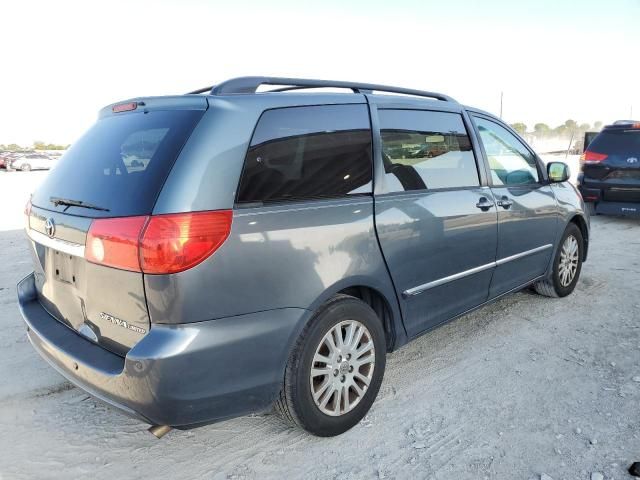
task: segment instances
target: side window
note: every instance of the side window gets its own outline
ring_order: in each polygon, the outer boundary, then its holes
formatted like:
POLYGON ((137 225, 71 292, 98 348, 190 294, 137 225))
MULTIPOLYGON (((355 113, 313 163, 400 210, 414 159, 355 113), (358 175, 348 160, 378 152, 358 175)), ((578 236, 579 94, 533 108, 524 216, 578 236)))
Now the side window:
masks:
POLYGON ((495 122, 479 117, 474 117, 490 166, 493 185, 520 185, 533 184, 539 181, 535 158, 527 148, 509 131, 495 122))
POLYGON ((371 132, 367 105, 331 105, 329 106, 295 107, 270 110, 263 113, 257 125, 246 157, 237 198, 238 203, 271 202, 306 199, 338 197, 372 192, 371 132))
POLYGON ((383 161, 385 172, 385 179, 390 191, 400 191, 479 186, 478 172, 470 140, 460 115, 455 113, 412 110, 384 110, 379 110, 383 161))

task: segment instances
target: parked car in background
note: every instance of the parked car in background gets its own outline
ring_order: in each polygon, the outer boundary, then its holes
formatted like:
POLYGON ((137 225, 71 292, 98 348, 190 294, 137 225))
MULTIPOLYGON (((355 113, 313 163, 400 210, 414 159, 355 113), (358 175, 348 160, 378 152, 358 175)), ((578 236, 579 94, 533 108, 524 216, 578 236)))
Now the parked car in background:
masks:
POLYGON ((263 410, 274 404, 284 419, 319 436, 337 435, 357 424, 370 409, 382 382, 387 354, 439 325, 510 293, 532 285, 543 296, 565 297, 575 289, 589 246, 589 217, 563 163, 544 164, 514 130, 493 115, 461 104, 443 94, 376 85, 248 76, 179 96, 138 98, 103 108, 98 120, 70 150, 36 190, 25 210, 34 271, 18 284, 18 298, 28 337, 37 351, 65 377, 98 398, 152 425, 158 436, 172 427, 186 428, 263 410), (296 92, 297 88, 341 87, 353 93, 296 92), (274 92, 256 93, 264 85, 289 85, 274 92), (406 150, 425 144, 429 147, 407 159, 406 150))
POLYGON ((588 204, 592 213, 632 216, 640 216, 640 121, 626 120, 621 120, 605 127, 591 142, 581 157, 581 172, 578 178, 579 189, 584 199, 588 204))
POLYGON ((9 167, 10 169, 23 171, 40 170, 47 170, 53 167, 54 161, 50 156, 40 153, 30 153, 21 155, 11 160, 9 167))
POLYGON ((27 152, 6 151, 0 154, 0 159, 3 163, 3 167, 9 170, 11 167, 11 163, 16 159, 26 154, 27 152))
POLYGON ((0 152, 0 168, 2 168, 6 169, 9 162, 11 152, 0 152))

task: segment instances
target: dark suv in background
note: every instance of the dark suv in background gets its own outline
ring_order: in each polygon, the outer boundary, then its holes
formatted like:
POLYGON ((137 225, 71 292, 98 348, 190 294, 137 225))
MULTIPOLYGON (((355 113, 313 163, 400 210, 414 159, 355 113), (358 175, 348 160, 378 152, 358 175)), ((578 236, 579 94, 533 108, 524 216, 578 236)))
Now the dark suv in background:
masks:
POLYGON ((588 249, 589 225, 581 198, 568 180, 569 170, 562 162, 545 165, 516 133, 493 115, 462 105, 443 94, 376 85, 248 76, 179 96, 138 98, 103 108, 97 122, 70 149, 34 193, 26 211, 34 272, 18 284, 19 303, 33 347, 61 374, 96 397, 152 425, 157 436, 174 427, 186 428, 265 409, 274 404, 284 418, 320 436, 340 434, 357 423, 371 407, 382 382, 387 354, 441 324, 510 293, 532 285, 542 295, 562 298, 574 290, 588 249), (351 93, 319 93, 318 87, 339 87, 351 93), (261 85, 279 85, 274 91, 257 93, 261 85))
POLYGON ((640 217, 640 121, 622 120, 604 127, 601 133, 595 137, 581 157, 582 171, 578 179, 580 191, 584 199, 590 206, 592 213, 635 216, 640 217))

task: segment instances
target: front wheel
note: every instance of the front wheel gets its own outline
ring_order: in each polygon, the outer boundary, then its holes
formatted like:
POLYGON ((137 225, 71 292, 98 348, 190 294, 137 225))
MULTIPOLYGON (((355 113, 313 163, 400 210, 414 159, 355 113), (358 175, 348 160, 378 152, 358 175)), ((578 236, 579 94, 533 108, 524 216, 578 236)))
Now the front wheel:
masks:
POLYGON ((584 243, 581 231, 575 224, 570 223, 566 229, 553 262, 553 270, 550 278, 535 283, 534 288, 538 294, 550 297, 564 297, 572 293, 576 286, 580 275, 582 264, 584 243))
POLYGON ((341 434, 354 426, 366 415, 377 395, 383 378, 386 360, 386 343, 382 323, 371 307, 358 299, 345 295, 337 295, 321 307, 299 338, 290 356, 285 372, 284 383, 280 398, 276 403, 276 410, 286 420, 317 436, 332 436, 341 434))

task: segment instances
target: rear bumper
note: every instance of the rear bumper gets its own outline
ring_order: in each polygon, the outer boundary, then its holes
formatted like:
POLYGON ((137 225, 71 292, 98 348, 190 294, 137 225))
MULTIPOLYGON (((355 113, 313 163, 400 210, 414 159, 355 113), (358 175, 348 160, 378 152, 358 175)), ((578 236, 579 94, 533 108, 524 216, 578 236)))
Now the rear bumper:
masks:
POLYGON ((32 274, 22 280, 17 287, 20 310, 28 329, 28 337, 39 354, 67 379, 90 394, 129 415, 151 424, 186 427, 234 417, 268 408, 278 395, 289 350, 309 312, 303 309, 287 308, 184 325, 153 325, 149 333, 122 358, 89 341, 50 316, 37 300, 34 278, 32 274))
POLYGON ((640 203, 614 202, 600 201, 595 206, 595 212, 598 214, 627 216, 640 218, 640 203))
POLYGON ((618 215, 640 217, 640 183, 637 186, 628 184, 620 185, 612 185, 611 183, 587 181, 586 182, 582 174, 579 178, 579 183, 578 188, 585 202, 592 202, 596 213, 606 215, 618 215))
POLYGON ((597 202, 601 201, 629 203, 640 203, 640 181, 636 182, 624 182, 602 181, 596 181, 590 178, 585 178, 582 173, 577 181, 579 181, 578 188, 585 201, 590 202, 597 202))

